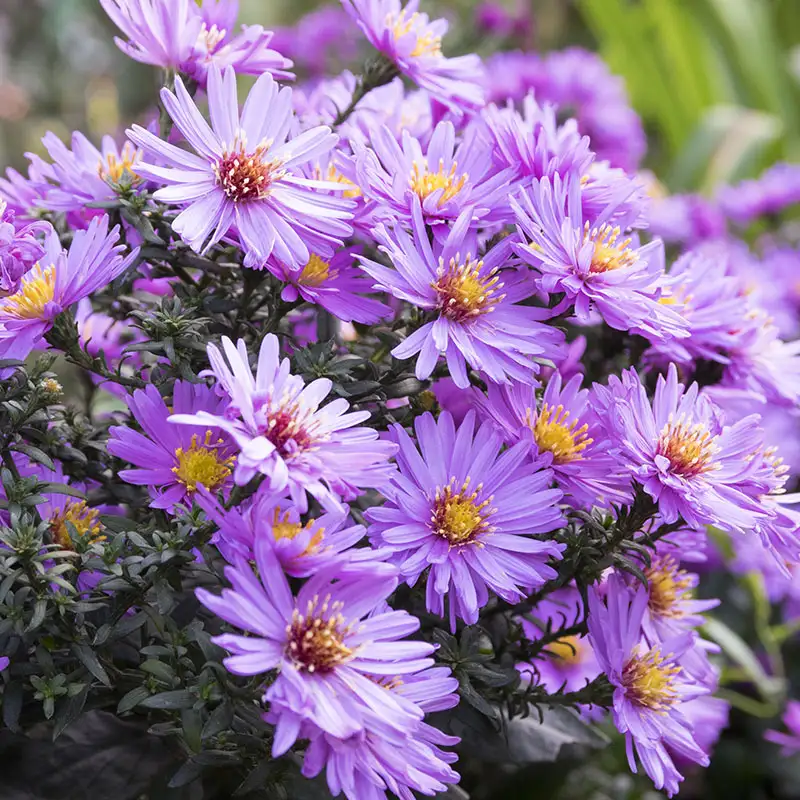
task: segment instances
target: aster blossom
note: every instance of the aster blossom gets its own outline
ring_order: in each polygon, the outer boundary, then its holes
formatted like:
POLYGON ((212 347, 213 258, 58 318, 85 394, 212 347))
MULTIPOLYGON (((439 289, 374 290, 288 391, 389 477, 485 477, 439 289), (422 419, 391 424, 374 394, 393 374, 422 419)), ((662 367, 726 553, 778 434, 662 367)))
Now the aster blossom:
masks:
POLYGON ((14 211, 8 208, 7 203, 0 198, 0 298, 14 294, 19 290, 22 277, 33 268, 38 261, 46 255, 41 240, 52 231, 51 224, 44 222, 28 222, 20 226, 16 224, 14 211))
POLYGON ((632 476, 658 504, 660 514, 668 524, 683 518, 693 529, 712 524, 727 530, 749 531, 766 514, 761 505, 749 496, 752 492, 745 484, 749 478, 757 479, 758 461, 753 458, 763 443, 757 415, 746 417, 730 425, 723 424, 721 411, 704 395, 700 395, 696 382, 687 388, 678 381, 676 365, 671 364, 666 378, 659 376, 652 405, 635 371, 625 372, 623 381, 611 380, 607 388, 595 384, 594 391, 606 423, 614 433, 616 448, 632 476))
POLYGON ((532 287, 526 277, 513 269, 505 269, 510 257, 510 242, 504 240, 483 255, 479 255, 474 237, 469 232, 472 212, 468 209, 460 214, 443 243, 430 244, 419 201, 413 205, 411 236, 398 226, 389 231, 384 225, 376 228, 375 237, 396 268, 391 270, 369 259, 361 258, 365 271, 375 279, 376 285, 398 298, 436 315, 436 319, 425 323, 392 351, 395 357, 405 359, 417 354, 416 376, 423 380, 432 373, 440 356, 444 356, 453 379, 460 388, 469 387, 467 365, 486 374, 491 381, 503 383, 513 378, 524 382, 539 369, 535 358, 556 358, 561 354, 564 337, 561 331, 540 322, 552 315, 547 309, 516 304, 531 295, 532 287))
POLYGON ((384 490, 388 503, 368 510, 369 535, 375 546, 389 548, 403 578, 413 587, 427 567, 426 608, 444 618, 447 599, 452 630, 458 617, 470 624, 477 622, 479 609, 488 602, 490 590, 508 602, 515 602, 557 574, 547 561, 560 558, 564 545, 527 535, 549 533, 565 521, 557 505, 562 492, 551 488, 552 474, 548 469, 535 472, 524 467, 528 446, 523 442, 501 453, 502 440, 488 424, 475 429, 475 414, 471 411, 457 429, 449 412, 442 412, 437 422, 427 413, 415 420, 416 444, 399 424, 392 427, 392 438, 400 445, 397 457, 399 473, 384 490))
POLYGON ((782 720, 789 732, 783 732, 770 729, 765 732, 764 738, 768 741, 781 746, 781 754, 788 757, 795 756, 800 752, 800 702, 793 700, 788 701, 782 720))
POLYGON ((170 409, 155 386, 150 385, 126 398, 131 414, 141 427, 143 434, 126 426, 111 426, 108 447, 110 453, 133 464, 134 468, 120 470, 119 477, 128 483, 147 486, 151 495, 151 507, 173 511, 176 505, 191 502, 199 487, 212 491, 225 490, 231 486, 235 458, 233 445, 218 428, 206 426, 176 426, 168 421, 171 414, 223 413, 226 402, 205 385, 175 381, 170 409))
POLYGON ((445 120, 435 125, 426 147, 404 129, 399 140, 385 125, 376 129, 371 138, 371 148, 362 149, 357 158, 356 181, 366 196, 376 203, 375 215, 377 219, 411 221, 414 198, 418 198, 424 218, 438 236, 445 236, 450 227, 445 223, 452 223, 466 207, 472 208, 473 224, 495 222, 511 216, 507 203, 508 183, 515 172, 511 169, 497 169, 491 164, 489 139, 474 125, 468 125, 458 144, 453 123, 445 120))
POLYGON ((611 574, 603 589, 593 586, 589 590, 589 638, 599 663, 614 688, 612 714, 616 728, 625 735, 629 766, 633 772, 637 771, 634 750, 657 789, 664 789, 671 798, 677 791, 682 778, 669 753, 674 753, 689 761, 707 766, 710 760, 694 739, 692 725, 682 711, 682 704, 708 693, 709 689, 688 677, 677 661, 693 641, 690 634, 670 639, 655 647, 648 646, 642 639, 642 622, 647 604, 647 590, 641 585, 634 592, 617 574, 611 574))
POLYGON ((265 539, 257 539, 253 548, 258 577, 243 558, 224 572, 232 588, 223 589, 221 597, 199 588, 196 597, 213 613, 251 636, 234 633, 214 637, 214 642, 231 654, 223 661, 228 671, 240 675, 264 675, 274 669, 279 673, 264 694, 276 724, 272 755, 276 757, 286 752, 300 734, 304 723, 341 740, 363 732, 368 724, 388 739, 402 742, 407 731, 415 728, 424 715, 418 706, 395 693, 388 693, 372 676, 406 676, 431 666, 433 646, 424 642, 403 640, 419 627, 419 621, 404 611, 383 610, 385 600, 398 584, 394 567, 377 562, 358 572, 341 575, 336 566, 316 572, 294 597, 271 544, 265 539))
POLYGON ((428 15, 418 11, 419 0, 411 0, 404 7, 400 0, 341 0, 345 9, 357 23, 372 46, 390 61, 403 74, 458 115, 466 109, 476 109, 483 105, 482 65, 478 56, 473 54, 447 58, 442 54, 442 40, 448 29, 448 23, 445 19, 429 20, 428 15))
POLYGON ((573 307, 577 321, 587 322, 595 309, 610 327, 640 333, 655 340, 687 336, 686 323, 675 313, 659 302, 658 282, 664 273, 664 245, 657 239, 639 248, 631 235, 625 238, 619 226, 609 222, 617 203, 608 204, 604 212, 591 221, 585 219, 582 207, 580 178, 573 175, 563 179, 557 174, 551 182, 548 178, 533 181, 529 188, 511 200, 522 242, 515 247, 516 253, 536 270, 536 285, 546 293, 565 293, 564 307, 573 307))
POLYGON ((299 511, 307 510, 307 491, 329 510, 342 511, 342 496, 356 496, 358 488, 381 487, 393 470, 387 461, 397 448, 389 442, 379 441, 377 431, 357 425, 370 417, 369 411, 348 412, 348 402, 340 398, 319 407, 333 386, 329 379, 317 379, 306 386, 301 378, 290 374, 289 359, 280 360, 278 338, 271 333, 262 340, 255 377, 250 366, 245 343, 240 339, 236 345, 225 336, 222 341, 223 353, 213 344, 208 345, 207 352, 217 387, 231 403, 221 414, 201 410, 191 414, 176 414, 170 417, 171 423, 216 426, 229 434, 239 449, 233 478, 238 485, 244 485, 257 474, 266 475, 267 489, 277 493, 288 490, 299 511))
POLYGON ((182 135, 196 154, 178 148, 137 125, 127 135, 155 161, 141 163, 137 172, 162 186, 153 194, 156 200, 185 207, 172 223, 174 230, 197 252, 205 252, 227 235, 238 235, 245 253, 245 266, 260 268, 272 254, 291 267, 302 267, 310 258, 309 246, 327 258, 353 230, 347 221, 352 217, 349 201, 331 194, 344 188, 337 183, 304 179, 295 168, 331 150, 338 138, 324 125, 288 139, 292 125, 291 88, 280 89, 269 74, 262 74, 252 88, 240 116, 234 70, 230 66, 221 72, 214 66, 209 71, 208 95, 211 124, 205 121, 180 78, 175 79, 175 94, 165 88, 161 93, 162 102, 182 135))
POLYGON ((515 382, 508 385, 488 385, 487 395, 473 389, 473 397, 481 417, 492 423, 510 445, 520 441, 529 442, 531 453, 537 465, 552 469, 556 483, 571 500, 587 507, 625 501, 630 498, 630 478, 619 466, 618 461, 610 451, 611 445, 600 419, 592 410, 589 389, 581 389, 582 378, 577 374, 564 384, 560 372, 555 372, 547 383, 541 401, 537 401, 537 384, 515 382))
POLYGON ((238 0, 204 0, 200 3, 189 0, 99 0, 106 13, 127 39, 115 38, 116 45, 129 57, 139 62, 184 73, 204 85, 211 64, 221 68, 232 66, 240 73, 258 75, 269 73, 278 78, 290 78, 292 62, 268 46, 274 34, 258 25, 243 26, 238 36, 233 31, 238 13, 238 0))
POLYGON ((63 250, 54 231, 44 241, 45 254, 36 265, 24 275, 16 292, 0 299, 0 357, 24 359, 52 327, 56 317, 75 303, 102 288, 128 269, 138 257, 138 248, 131 251, 127 257, 123 257, 124 248, 119 243, 119 226, 109 229, 108 216, 92 220, 87 230, 76 231, 68 251, 63 250))

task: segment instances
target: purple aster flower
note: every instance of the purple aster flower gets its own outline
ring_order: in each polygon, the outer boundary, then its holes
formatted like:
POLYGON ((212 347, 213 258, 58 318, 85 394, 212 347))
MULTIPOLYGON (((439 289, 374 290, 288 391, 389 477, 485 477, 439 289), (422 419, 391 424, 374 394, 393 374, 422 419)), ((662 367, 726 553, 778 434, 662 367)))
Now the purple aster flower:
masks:
POLYGON ((5 671, 9 667, 10 661, 9 657, 2 656, 4 657, 0 657, 0 672, 5 671))
MULTIPOLYGON (((697 745, 710 757, 717 742, 722 732, 729 724, 730 704, 723 699, 709 695, 703 695, 692 700, 685 702, 681 707, 682 713, 693 727, 693 737, 697 745)), ((671 754, 679 764, 692 762, 683 760, 679 753, 675 752, 671 754)))
POLYGON ((723 186, 718 193, 717 200, 724 214, 730 219, 744 227, 759 217, 777 215, 790 206, 800 202, 800 164, 779 163, 771 166, 757 179, 744 181, 734 186, 723 186))
MULTIPOLYGON (((424 722, 419 722, 400 747, 368 729, 366 735, 340 739, 324 734, 310 735, 311 741, 305 755, 302 773, 307 777, 314 777, 326 767, 329 790, 335 797, 343 792, 349 800, 386 800, 387 790, 403 800, 414 800, 412 790, 429 796, 447 790, 447 784, 457 783, 459 776, 449 765, 457 759, 455 755, 440 748, 459 743, 457 738, 446 735, 424 722)), ((459 702, 455 691, 459 685, 448 669, 437 667, 407 676, 402 680, 380 681, 386 692, 395 693, 413 702, 427 713, 451 708, 459 702)))
POLYGON ((670 196, 657 197, 651 205, 649 230, 653 235, 661 237, 666 242, 692 246, 704 241, 717 239, 725 234, 726 227, 724 217, 716 204, 699 195, 689 194, 678 194, 670 196))
POLYGON ((688 326, 689 336, 683 339, 655 343, 647 352, 646 359, 666 363, 672 361, 690 363, 697 358, 726 363, 730 360, 726 354, 736 348, 748 327, 753 324, 750 303, 744 282, 740 277, 731 274, 725 261, 714 257, 713 252, 702 249, 686 253, 674 262, 670 270, 662 279, 660 303, 680 315, 688 326))
POLYGON ((515 171, 511 169, 499 170, 492 165, 490 144, 478 126, 469 125, 457 145, 454 125, 447 120, 436 125, 426 147, 404 130, 400 143, 386 125, 376 129, 371 138, 372 149, 364 148, 358 155, 356 181, 366 196, 377 203, 376 217, 383 220, 410 223, 415 202, 420 202, 424 221, 443 239, 450 226, 465 208, 471 208, 473 225, 502 221, 511 217, 507 199, 509 181, 515 171))
POLYGON ((74 304, 105 286, 125 271, 138 258, 138 248, 132 251, 127 258, 123 258, 124 247, 119 244, 119 227, 108 230, 108 216, 92 220, 87 230, 77 231, 68 251, 63 251, 54 232, 45 241, 45 256, 23 277, 18 291, 0 300, 0 357, 24 359, 51 328, 56 317, 74 304))
POLYGON ((105 11, 127 39, 115 38, 116 44, 127 56, 139 62, 184 73, 204 85, 211 65, 221 68, 232 66, 238 73, 257 75, 269 72, 277 78, 292 78, 291 61, 269 47, 273 34, 258 25, 242 26, 242 32, 235 36, 233 31, 238 13, 238 0, 203 0, 199 3, 188 0, 100 0, 105 11))
POLYGON ((49 210, 66 214, 71 225, 84 229, 92 218, 102 215, 102 210, 95 208, 88 208, 89 204, 106 202, 118 199, 118 186, 139 187, 143 181, 137 170, 142 154, 127 140, 120 149, 111 136, 104 136, 100 148, 95 147, 81 132, 74 132, 71 141, 72 149, 68 148, 55 134, 49 132, 41 139, 53 162, 50 182, 56 185, 48 187, 39 201, 40 206, 49 210))
POLYGON ((29 164, 27 178, 12 168, 7 169, 5 178, 0 177, 0 199, 6 202, 9 209, 15 213, 19 219, 29 219, 36 216, 41 205, 41 201, 45 193, 50 187, 50 181, 56 181, 52 166, 35 154, 28 154, 29 164))
POLYGON ((560 374, 555 372, 546 386, 541 402, 537 401, 537 386, 533 383, 515 383, 505 386, 488 385, 488 397, 474 389, 474 399, 482 418, 492 423, 508 444, 526 441, 537 466, 552 469, 555 482, 570 499, 585 507, 626 502, 630 497, 630 479, 611 451, 612 447, 604 426, 591 408, 589 389, 580 389, 582 376, 575 376, 564 385, 560 374))
POLYGON ((530 94, 524 100, 521 114, 511 106, 501 108, 491 105, 481 114, 496 146, 493 153, 494 159, 503 167, 512 168, 518 178, 553 178, 557 173, 564 177, 569 174, 586 175, 594 159, 588 138, 579 134, 575 120, 570 119, 559 126, 555 107, 548 105, 540 106, 530 94))
POLYGON ((345 9, 357 23, 371 44, 406 76, 456 113, 483 106, 483 66, 478 56, 473 54, 450 58, 445 57, 442 52, 442 39, 449 28, 445 19, 429 20, 428 15, 417 11, 419 0, 411 0, 403 7, 400 0, 342 0, 345 9))
POLYGON ((19 227, 15 223, 15 213, 0 198, 0 298, 12 295, 19 291, 22 277, 32 269, 36 263, 45 256, 45 251, 38 237, 44 237, 51 234, 52 228, 50 224, 45 222, 32 222, 19 227))
POLYGON ((288 490, 299 511, 307 511, 307 491, 330 511, 342 511, 341 498, 357 497, 357 488, 380 488, 394 471, 387 461, 397 448, 391 442, 378 441, 378 431, 364 427, 354 427, 370 418, 369 411, 348 412, 349 404, 340 397, 321 407, 321 403, 331 390, 332 381, 319 378, 306 386, 301 377, 290 375, 289 359, 280 360, 278 338, 270 333, 262 340, 255 377, 251 369, 245 343, 240 339, 236 346, 225 336, 222 341, 224 356, 214 344, 208 344, 208 356, 218 387, 231 401, 223 414, 201 410, 194 414, 178 413, 170 421, 184 424, 218 426, 234 439, 240 450, 234 475, 236 483, 244 485, 258 473, 267 476, 267 488, 276 494, 288 490))
POLYGON ((250 635, 231 633, 215 637, 214 642, 231 653, 223 662, 229 671, 238 675, 263 675, 275 669, 279 672, 263 696, 276 723, 273 751, 275 758, 287 751, 300 734, 304 722, 340 740, 363 732, 366 726, 400 744, 408 731, 416 727, 424 714, 416 704, 383 688, 372 676, 403 678, 432 665, 433 646, 421 641, 400 641, 418 629, 420 622, 405 611, 384 610, 384 602, 397 585, 396 569, 378 561, 358 571, 341 575, 337 565, 314 574, 293 597, 272 543, 263 538, 254 541, 255 573, 249 563, 242 559, 224 571, 232 586, 217 596, 198 588, 197 597, 211 612, 250 635))
POLYGON ((128 483, 147 486, 152 497, 151 506, 172 512, 177 504, 190 503, 199 487, 212 491, 223 491, 231 486, 236 453, 230 441, 216 426, 197 424, 189 428, 169 423, 170 414, 195 415, 202 411, 209 415, 222 414, 226 402, 205 385, 175 381, 171 408, 167 405, 155 386, 150 385, 126 398, 131 413, 142 429, 141 433, 129 427, 111 426, 108 449, 111 454, 132 464, 136 468, 119 471, 119 477, 128 483))
POLYGON ((306 264, 297 270, 291 270, 272 260, 266 263, 267 269, 278 278, 287 283, 281 294, 283 301, 292 302, 299 298, 320 306, 341 320, 348 322, 353 321, 371 325, 391 314, 391 308, 378 300, 362 296, 372 291, 372 282, 356 263, 355 258, 361 251, 361 247, 348 247, 339 250, 327 260, 313 253, 306 264))
MULTIPOLYGON (((548 644, 534 664, 518 664, 517 668, 523 677, 531 679, 545 687, 550 693, 577 691, 596 678, 601 671, 587 636, 568 635, 548 644)), ((538 625, 526 619, 521 621, 527 638, 534 642, 541 637, 544 630, 558 630, 572 625, 575 621, 583 618, 583 604, 580 594, 576 588, 569 586, 554 592, 537 605, 532 615, 536 618, 538 625)))
POLYGON ((137 125, 128 133, 129 137, 162 165, 142 163, 137 171, 164 186, 153 195, 157 201, 186 206, 172 224, 177 233, 197 252, 206 252, 235 227, 245 251, 245 266, 260 268, 272 253, 283 263, 299 268, 310 259, 309 245, 316 248, 327 258, 351 232, 349 202, 329 193, 343 188, 339 183, 306 180, 293 169, 331 150, 337 139, 327 127, 318 127, 287 140, 292 125, 291 88, 280 89, 269 74, 262 75, 253 86, 240 117, 235 76, 231 66, 223 72, 211 66, 208 86, 211 127, 203 118, 179 77, 175 79, 175 94, 163 88, 160 96, 175 125, 198 155, 179 149, 137 125))
POLYGON ((589 321, 591 310, 596 309, 608 325, 619 330, 634 331, 656 340, 687 335, 686 324, 677 314, 658 302, 658 282, 664 273, 664 250, 660 239, 637 247, 632 237, 624 237, 619 226, 607 223, 615 208, 614 204, 591 223, 584 218, 581 202, 581 182, 572 175, 565 180, 556 174, 551 185, 550 179, 534 180, 529 189, 511 200, 523 243, 515 245, 515 251, 538 271, 537 285, 544 292, 565 294, 565 303, 574 304, 574 313, 579 321, 589 321))
POLYGON ((296 66, 312 76, 320 76, 335 70, 343 65, 355 62, 358 56, 358 49, 353 22, 350 17, 340 6, 324 5, 305 14, 291 27, 276 29, 272 43, 273 47, 291 59, 296 66))
POLYGON ((764 735, 765 739, 781 746, 781 755, 785 757, 793 757, 800 753, 800 702, 793 700, 789 700, 782 718, 784 724, 789 733, 772 730, 767 730, 764 735))
POLYGON ((762 433, 755 414, 725 426, 720 420, 721 413, 705 395, 699 395, 696 382, 687 389, 679 383, 675 366, 670 364, 667 380, 659 376, 652 407, 644 387, 633 369, 625 373, 623 382, 609 381, 609 388, 595 385, 594 390, 598 404, 617 444, 620 457, 631 474, 657 502, 664 521, 670 523, 682 518, 693 528, 711 524, 726 530, 750 530, 765 516, 763 505, 749 496, 753 492, 740 484, 753 477, 758 465, 753 457, 762 446, 762 433))
POLYGON ((592 585, 589 590, 589 638, 599 663, 614 688, 612 715, 616 726, 625 736, 628 759, 631 770, 637 772, 634 750, 657 789, 664 789, 670 798, 676 793, 682 777, 667 750, 706 767, 710 760, 694 739, 691 724, 682 711, 683 703, 708 693, 708 688, 691 680, 678 663, 678 659, 692 643, 691 634, 673 638, 656 647, 647 647, 642 638, 642 622, 647 604, 647 591, 642 585, 634 592, 619 575, 612 574, 602 589, 592 585))
POLYGON ((290 501, 262 492, 246 507, 238 506, 225 511, 214 497, 207 493, 198 495, 198 503, 218 528, 211 540, 229 563, 234 563, 240 558, 252 561, 255 541, 262 539, 271 542, 284 572, 293 577, 309 577, 328 565, 341 553, 354 560, 379 560, 375 551, 368 548, 352 549, 366 534, 364 527, 353 522, 347 508, 342 512, 330 512, 303 521, 300 513, 290 501))
POLYGON ((494 382, 506 382, 511 378, 526 382, 537 370, 536 357, 548 358, 560 356, 563 335, 560 330, 540 323, 552 314, 546 309, 516 304, 532 295, 531 283, 515 269, 504 269, 509 261, 511 242, 506 238, 480 258, 474 239, 470 236, 471 212, 468 208, 461 213, 443 243, 430 243, 419 202, 415 202, 412 214, 412 236, 397 226, 390 232, 382 225, 377 228, 375 237, 394 265, 392 270, 366 258, 361 259, 365 269, 383 290, 422 309, 436 314, 436 319, 423 325, 392 351, 395 357, 405 359, 419 353, 415 375, 423 380, 432 373, 440 356, 445 356, 452 377, 459 388, 469 387, 467 365, 483 372, 494 382))
POLYGON ((386 506, 371 508, 366 515, 371 524, 368 532, 374 545, 393 550, 392 561, 399 566, 402 577, 413 586, 428 567, 426 600, 428 610, 445 617, 445 599, 449 598, 449 618, 453 631, 458 617, 470 624, 477 622, 479 609, 489 601, 489 589, 508 602, 515 602, 557 574, 547 560, 560 558, 564 545, 526 535, 549 533, 564 523, 558 504, 562 492, 550 487, 553 475, 549 470, 533 471, 526 463, 528 443, 519 444, 501 453, 502 440, 488 424, 475 431, 475 414, 471 411, 457 430, 448 412, 442 412, 437 423, 429 413, 416 419, 417 446, 399 424, 392 427, 392 438, 399 443, 398 461, 399 473, 383 491, 387 498, 386 506))

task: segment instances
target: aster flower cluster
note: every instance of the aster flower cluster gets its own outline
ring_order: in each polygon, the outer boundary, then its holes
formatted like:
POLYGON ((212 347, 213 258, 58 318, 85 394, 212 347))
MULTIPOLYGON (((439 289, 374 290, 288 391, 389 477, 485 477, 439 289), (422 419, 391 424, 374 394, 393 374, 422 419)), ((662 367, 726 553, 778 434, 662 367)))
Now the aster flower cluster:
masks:
MULTIPOLYGON (((515 763, 514 730, 522 721, 547 738, 546 714, 564 711, 570 732, 601 724, 624 739, 627 765, 672 797, 688 772, 706 766, 727 722, 731 657, 772 707, 786 687, 713 614, 727 597, 711 597, 705 573, 720 566, 768 579, 756 626, 770 627, 764 602, 784 603, 787 627, 797 615, 800 526, 797 489, 800 374, 798 251, 782 229, 745 243, 734 231, 792 205, 793 166, 777 166, 756 182, 722 190, 714 202, 695 195, 659 196, 655 179, 635 171, 646 150, 643 129, 618 78, 588 52, 459 54, 458 33, 413 0, 343 0, 273 34, 257 25, 236 26, 239 5, 231 0, 100 0, 125 55, 163 71, 158 121, 132 121, 123 138, 45 135, 25 174, 10 170, 0 185, 0 663, 4 718, 16 731, 24 691, 60 732, 79 717, 93 691, 113 693, 119 711, 174 739, 184 757, 171 785, 205 781, 212 765, 230 796, 264 788, 303 798, 303 779, 323 776, 331 795, 356 800, 433 796, 459 784, 458 757, 469 756, 468 781, 479 781, 484 745, 515 763), (49 370, 67 366, 66 389, 49 370), (351 63, 371 47, 363 68, 351 63), (244 96, 241 75, 255 76, 244 96)), ((500 37, 527 39, 529 24, 484 3, 481 24, 500 37)), ((792 733, 766 737, 794 752, 798 710, 792 704, 785 720, 792 733)), ((764 650, 774 659, 778 636, 772 628, 764 650)))

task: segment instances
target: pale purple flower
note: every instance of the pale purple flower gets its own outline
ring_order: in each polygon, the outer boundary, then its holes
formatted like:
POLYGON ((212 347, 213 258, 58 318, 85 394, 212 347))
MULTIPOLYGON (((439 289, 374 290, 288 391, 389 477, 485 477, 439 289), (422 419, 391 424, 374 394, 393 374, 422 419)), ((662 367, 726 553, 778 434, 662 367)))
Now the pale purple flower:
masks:
POLYGON ((417 630, 420 622, 405 611, 391 611, 384 602, 397 585, 396 568, 378 561, 343 575, 337 565, 314 574, 294 597, 271 542, 258 538, 254 545, 255 570, 242 558, 224 571, 233 588, 223 589, 221 597, 199 588, 196 596, 210 611, 237 628, 250 634, 229 633, 214 637, 214 642, 231 654, 222 662, 232 674, 251 676, 278 671, 263 695, 276 725, 272 750, 274 758, 285 753, 300 735, 303 724, 311 725, 340 740, 371 729, 399 745, 418 724, 425 713, 414 703, 395 693, 388 692, 373 677, 402 678, 431 666, 432 644, 403 639, 417 630))
POLYGON ((51 328, 56 317, 75 303, 99 290, 127 270, 138 256, 138 247, 123 259, 123 246, 119 245, 119 227, 109 230, 108 216, 92 220, 87 230, 76 231, 68 251, 62 250, 55 231, 45 241, 45 256, 23 277, 18 291, 0 300, 0 357, 24 359, 51 328))
POLYGON ((492 164, 490 140, 477 125, 468 125, 458 143, 453 123, 441 120, 435 127, 426 147, 404 130, 400 142, 386 126, 376 127, 371 138, 371 149, 365 148, 358 153, 356 182, 366 196, 377 204, 375 215, 377 220, 411 222, 415 201, 421 204, 423 219, 443 239, 452 224, 466 208, 471 208, 472 226, 508 220, 511 216, 508 204, 508 185, 516 170, 509 168, 500 170, 492 164))
POLYGON ((526 463, 527 443, 519 444, 501 453, 502 441, 489 424, 475 430, 475 412, 470 412, 457 430, 448 412, 442 412, 437 423, 429 413, 415 419, 416 445, 400 425, 392 426, 392 438, 399 443, 398 461, 399 473, 383 491, 387 504, 369 509, 366 515, 371 524, 368 532, 374 545, 390 549, 404 579, 413 586, 427 568, 426 608, 444 618, 446 598, 449 602, 448 617, 454 631, 457 617, 472 625, 478 620, 478 610, 488 602, 490 590, 508 602, 515 602, 557 574, 547 561, 560 558, 564 545, 530 535, 550 533, 564 522, 558 505, 562 492, 551 487, 552 473, 548 470, 535 471, 526 463))
POLYGON ((604 426, 592 409, 588 389, 581 389, 581 376, 575 376, 564 385, 560 373, 555 372, 547 384, 541 401, 537 400, 537 385, 533 383, 514 383, 504 386, 488 385, 488 396, 474 389, 473 397, 482 418, 492 423, 508 444, 525 441, 537 466, 552 469, 555 482, 570 500, 584 507, 626 502, 630 497, 630 478, 611 451, 612 446, 604 426))
POLYGON ((785 757, 796 757, 800 751, 800 702, 793 700, 789 700, 782 718, 784 724, 789 733, 772 730, 767 730, 764 735, 765 739, 781 746, 781 755, 785 757))
POLYGON ((623 382, 610 379, 608 387, 594 385, 596 402, 612 435, 621 460, 630 473, 657 502, 664 521, 670 523, 682 518, 693 528, 713 524, 726 530, 750 531, 766 514, 763 504, 752 497, 752 487, 744 485, 747 480, 755 480, 758 463, 753 457, 764 444, 756 415, 741 419, 730 425, 723 424, 721 411, 693 384, 687 389, 678 381, 676 366, 670 365, 667 378, 659 377, 652 403, 634 370, 626 371, 623 382))
POLYGON ((450 58, 442 54, 442 40, 448 29, 448 23, 445 19, 429 20, 427 13, 418 11, 419 0, 411 0, 404 7, 400 0, 342 0, 345 9, 357 23, 371 44, 390 61, 406 76, 457 114, 483 106, 483 67, 479 57, 473 54, 450 58))
POLYGON ((425 323, 392 351, 395 357, 405 359, 417 354, 416 375, 420 380, 429 377, 441 356, 445 357, 453 380, 461 389, 469 386, 467 366, 482 371, 493 382, 526 381, 537 371, 536 358, 554 358, 560 356, 564 337, 560 330, 541 323, 552 314, 545 308, 517 304, 534 293, 530 281, 517 270, 507 268, 512 243, 506 238, 482 256, 478 252, 474 237, 470 235, 471 212, 468 208, 460 214, 443 243, 430 243, 419 202, 415 202, 412 214, 412 236, 398 226, 390 231, 380 225, 374 234, 382 250, 390 257, 395 269, 390 269, 363 257, 364 268, 375 280, 378 286, 400 299, 436 315, 434 320, 425 323))
POLYGON ((273 34, 258 25, 243 26, 240 34, 233 31, 238 13, 238 0, 204 0, 200 3, 190 0, 99 0, 105 11, 127 39, 115 38, 116 45, 132 59, 147 64, 184 73, 200 83, 205 84, 210 67, 234 67, 238 73, 258 75, 270 73, 277 78, 290 78, 292 62, 269 47, 273 34))
POLYGON ((722 210, 729 219, 742 226, 746 226, 759 217, 778 215, 787 208, 800 202, 800 164, 788 163, 777 163, 768 168, 756 179, 743 181, 733 186, 724 186, 718 191, 717 200, 722 210))
POLYGON ((15 294, 19 290, 22 277, 32 269, 38 261, 46 255, 40 239, 52 233, 52 226, 46 222, 27 222, 21 226, 16 224, 15 214, 1 198, 0 201, 0 298, 15 294))
POLYGON ((343 190, 342 184, 303 178, 295 168, 330 151, 337 139, 324 125, 288 139, 293 123, 290 88, 280 89, 269 74, 263 74, 254 84, 240 116, 235 73, 230 66, 223 72, 212 66, 209 72, 208 90, 211 125, 203 118, 180 78, 175 79, 175 95, 166 88, 160 92, 163 104, 195 154, 178 148, 137 125, 127 135, 155 161, 140 164, 137 172, 163 186, 154 195, 156 200, 185 208, 173 222, 173 228, 195 251, 204 253, 230 233, 237 232, 245 252, 245 266, 260 268, 273 253, 281 262, 298 268, 307 263, 313 250, 328 258, 353 229, 347 222, 352 216, 350 202, 330 193, 343 190))
POLYGON ((710 761, 693 736, 692 724, 682 712, 683 704, 709 692, 708 688, 691 680, 677 661, 692 644, 692 634, 672 638, 655 647, 649 646, 642 639, 642 622, 647 604, 647 590, 640 584, 635 591, 618 575, 612 573, 603 588, 589 587, 589 638, 599 663, 614 688, 612 715, 617 729, 625 735, 628 760, 631 770, 637 772, 634 750, 657 789, 664 789, 670 798, 676 793, 682 778, 673 761, 670 752, 706 767, 710 761))
POLYGON ((133 469, 123 469, 118 474, 123 481, 148 487, 152 499, 149 506, 175 513, 175 507, 187 503, 190 507, 196 492, 201 487, 213 492, 230 490, 235 460, 235 451, 229 438, 223 435, 219 428, 208 425, 177 426, 168 422, 171 414, 222 414, 226 403, 205 385, 175 381, 170 408, 155 386, 149 385, 125 398, 132 416, 141 427, 143 433, 126 426, 111 426, 107 447, 111 454, 134 465, 133 469))
POLYGON ((659 239, 639 247, 632 236, 626 236, 616 224, 608 223, 617 205, 612 202, 603 213, 591 222, 585 220, 582 208, 580 179, 571 174, 564 181, 558 174, 552 179, 534 180, 528 189, 511 200, 522 242, 514 246, 517 254, 536 269, 536 285, 546 293, 565 293, 564 306, 573 308, 578 321, 588 321, 593 310, 597 311, 608 325, 619 330, 632 331, 656 340, 687 336, 686 323, 674 312, 658 302, 658 283, 664 274, 664 245, 659 239))
POLYGON ((277 494, 288 490, 299 511, 307 510, 307 493, 313 495, 328 511, 342 510, 341 498, 357 497, 358 489, 382 487, 394 470, 387 462, 397 448, 392 443, 378 440, 378 431, 365 427, 355 427, 370 417, 369 411, 348 412, 349 403, 341 397, 319 407, 332 388, 332 381, 320 378, 305 386, 301 377, 290 374, 289 359, 280 359, 278 338, 270 333, 262 341, 255 376, 250 366, 245 342, 240 339, 236 345, 225 336, 222 341, 224 354, 213 344, 208 344, 208 356, 217 387, 231 401, 224 413, 175 414, 170 421, 182 424, 216 426, 229 434, 239 448, 234 477, 237 484, 244 485, 259 473, 267 477, 266 488, 277 494))

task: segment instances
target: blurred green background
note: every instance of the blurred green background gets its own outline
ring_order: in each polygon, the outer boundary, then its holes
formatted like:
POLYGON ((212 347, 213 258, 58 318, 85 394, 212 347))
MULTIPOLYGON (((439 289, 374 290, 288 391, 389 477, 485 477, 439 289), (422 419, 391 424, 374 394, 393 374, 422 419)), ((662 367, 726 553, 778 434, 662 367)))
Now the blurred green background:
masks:
MULTIPOLYGON (((529 13, 534 26, 526 45, 541 52, 574 44, 600 51, 613 70, 625 78, 633 105, 645 120, 650 146, 647 164, 670 189, 711 191, 718 183, 751 175, 776 159, 800 159, 800 0, 527 0, 504 0, 516 14, 529 13)), ((114 29, 96 0, 2 0, 0 11, 0 164, 22 167, 25 151, 41 152, 40 137, 48 129, 64 137, 79 128, 96 141, 104 132, 116 132, 151 108, 157 81, 155 71, 126 59, 113 44, 114 29)), ((426 10, 449 17, 454 28, 445 48, 450 52, 468 48, 488 53, 505 44, 474 29, 475 0, 426 3, 426 10)), ((318 5, 314 0, 241 0, 241 21, 273 27, 288 24, 318 5)))

